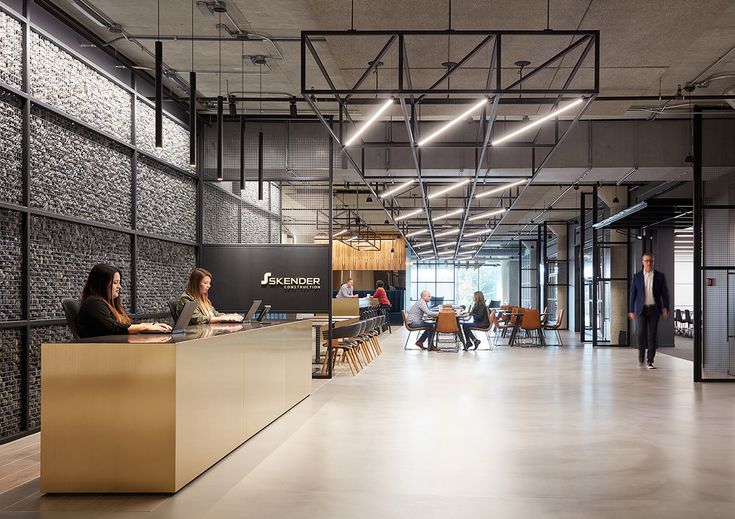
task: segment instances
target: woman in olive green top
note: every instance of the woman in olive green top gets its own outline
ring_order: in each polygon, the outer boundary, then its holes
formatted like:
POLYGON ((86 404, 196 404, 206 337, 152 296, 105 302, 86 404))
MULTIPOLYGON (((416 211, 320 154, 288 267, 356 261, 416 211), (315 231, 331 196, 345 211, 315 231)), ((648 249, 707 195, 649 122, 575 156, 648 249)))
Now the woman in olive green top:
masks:
POLYGON ((180 298, 177 305, 177 314, 180 314, 187 302, 192 301, 196 301, 197 305, 189 324, 194 325, 222 322, 241 322, 244 318, 239 314, 225 314, 217 311, 211 303, 208 297, 208 292, 211 286, 212 278, 211 273, 204 269, 200 268, 195 268, 190 275, 186 291, 180 298))

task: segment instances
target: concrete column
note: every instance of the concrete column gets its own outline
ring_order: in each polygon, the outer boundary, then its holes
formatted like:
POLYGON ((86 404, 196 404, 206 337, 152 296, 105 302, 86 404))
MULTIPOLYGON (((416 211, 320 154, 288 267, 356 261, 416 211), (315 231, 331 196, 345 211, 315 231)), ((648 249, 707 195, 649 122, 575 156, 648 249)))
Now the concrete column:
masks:
MULTIPOLYGON (((568 247, 567 226, 560 224, 550 224, 546 227, 557 237, 557 260, 560 262, 559 269, 561 279, 568 283, 568 266, 567 262, 568 256, 568 247)), ((569 307, 567 297, 567 291, 566 287, 557 287, 557 308, 565 310, 565 315, 563 321, 562 328, 567 327, 569 312, 569 307)))
MULTIPOLYGON (((610 285, 610 339, 612 345, 617 345, 620 331, 627 331, 627 306, 628 294, 626 281, 612 281, 610 285)), ((609 250, 610 278, 628 278, 626 245, 627 241, 627 236, 612 230, 606 240, 612 243, 620 242, 622 245, 611 245, 609 250)), ((611 216, 626 208, 627 193, 625 188, 616 188, 616 186, 603 186, 598 189, 598 196, 610 209, 611 216), (618 202, 613 202, 616 196, 620 198, 618 202)), ((628 343, 631 344, 631 338, 628 338, 628 343)))

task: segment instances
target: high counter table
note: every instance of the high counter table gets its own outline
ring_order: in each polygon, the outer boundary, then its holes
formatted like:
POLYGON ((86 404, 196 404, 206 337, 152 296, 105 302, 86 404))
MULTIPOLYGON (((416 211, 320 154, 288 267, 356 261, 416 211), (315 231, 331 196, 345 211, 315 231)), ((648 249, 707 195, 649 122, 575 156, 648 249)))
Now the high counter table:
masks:
POLYGON ((311 382, 311 321, 277 322, 266 327, 257 323, 241 325, 222 324, 188 327, 186 335, 127 335, 92 338, 68 343, 42 345, 41 444, 41 491, 48 493, 174 493, 310 394, 311 382))

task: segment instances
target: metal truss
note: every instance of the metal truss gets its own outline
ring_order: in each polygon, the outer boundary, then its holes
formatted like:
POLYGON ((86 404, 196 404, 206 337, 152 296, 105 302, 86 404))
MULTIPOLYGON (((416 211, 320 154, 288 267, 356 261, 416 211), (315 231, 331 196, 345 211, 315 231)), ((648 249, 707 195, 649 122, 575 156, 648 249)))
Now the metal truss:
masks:
MULTIPOLYGON (((468 219, 478 181, 488 179, 489 166, 484 165, 493 132, 499 104, 513 103, 551 105, 553 110, 564 100, 584 98, 585 102, 563 134, 559 135, 559 118, 555 118, 554 143, 539 143, 540 128, 532 140, 503 143, 498 146, 531 147, 535 159, 535 148, 549 149, 539 166, 532 165, 532 176, 522 190, 508 200, 508 209, 512 209, 599 92, 600 31, 357 31, 301 31, 301 94, 328 131, 375 200, 380 200, 364 170, 364 161, 358 161, 344 144, 345 126, 356 126, 350 111, 351 106, 384 101, 391 96, 400 106, 408 138, 406 142, 369 142, 364 139, 350 146, 363 152, 367 148, 408 148, 411 152, 434 255, 437 251, 431 208, 422 174, 421 150, 417 144, 420 127, 416 109, 423 104, 455 104, 485 97, 491 102, 483 108, 479 119, 477 138, 474 142, 436 142, 429 146, 437 148, 474 148, 476 157, 473 177, 464 197, 464 210, 454 256, 458 254, 463 236, 468 227, 468 219), (340 38, 359 43, 366 37, 383 44, 381 48, 352 86, 348 88, 337 88, 314 43, 340 38), (443 41, 458 37, 477 39, 477 43, 458 62, 446 62, 447 71, 430 85, 415 84, 409 63, 409 47, 416 44, 417 36, 424 42, 432 38, 443 41), (509 65, 503 63, 503 49, 513 55, 513 46, 521 36, 544 48, 558 47, 558 36, 568 36, 572 41, 548 59, 519 78, 507 79, 509 65), (580 53, 561 87, 525 88, 523 84, 547 71, 554 71, 556 76, 562 61, 576 51, 580 53), (389 53, 397 50, 398 65, 389 81, 395 88, 366 87, 366 82, 389 53), (478 60, 487 71, 484 84, 474 88, 451 86, 450 79, 461 71, 478 67, 478 60), (338 104, 339 116, 336 129, 327 119, 317 105, 325 99, 338 104), (571 88, 584 64, 593 69, 593 83, 586 88, 571 88), (306 86, 313 84, 308 65, 315 65, 319 72, 318 82, 327 87, 315 88, 306 86), (587 63, 593 51, 592 64, 587 63)), ((405 240, 405 233, 394 219, 393 212, 401 207, 392 205, 389 210, 381 203, 387 217, 405 240)), ((484 241, 483 245, 493 236, 496 226, 484 241)), ((416 253, 407 238, 408 249, 416 253)), ((476 226, 472 230, 483 229, 485 225, 476 226)), ((501 196, 499 205, 506 199, 501 196)))

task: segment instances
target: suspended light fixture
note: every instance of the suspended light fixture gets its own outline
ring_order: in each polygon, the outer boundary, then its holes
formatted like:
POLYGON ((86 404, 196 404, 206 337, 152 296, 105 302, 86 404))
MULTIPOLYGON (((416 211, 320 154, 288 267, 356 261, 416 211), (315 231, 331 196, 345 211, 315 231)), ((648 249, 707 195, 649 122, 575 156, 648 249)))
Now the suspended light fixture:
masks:
POLYGON ((393 219, 396 221, 400 221, 410 217, 415 216, 423 212, 423 209, 420 208, 415 210, 402 214, 395 218, 393 219))
POLYGON ((457 228, 435 234, 435 238, 453 235, 454 234, 458 234, 460 230, 457 228))
POLYGON ((373 122, 394 103, 393 97, 384 102, 380 107, 376 113, 366 121, 358 131, 354 134, 345 142, 344 146, 350 146, 373 122))
POLYGON ((434 222, 449 218, 460 214, 464 212, 464 209, 460 208, 460 209, 455 210, 432 218, 432 222, 434 222))
POLYGON ((430 231, 427 229, 421 229, 423 230, 415 231, 405 235, 406 238, 408 238, 421 235, 422 234, 428 233, 430 231))
POLYGON ((460 245, 460 248, 464 248, 480 246, 484 243, 481 241, 477 242, 476 242, 460 245))
MULTIPOLYGON (((224 118, 223 109, 224 99, 222 95, 221 81, 222 77, 221 62, 221 50, 222 42, 220 38, 219 42, 218 55, 219 74, 218 72, 219 87, 217 101, 217 180, 222 182, 223 178, 223 124, 224 118)), ((221 12, 218 18, 221 26, 221 12)))
POLYGON ((189 115, 190 161, 190 166, 196 166, 197 156, 197 121, 196 98, 196 73, 194 69, 194 0, 192 0, 191 25, 192 42, 191 45, 191 70, 189 76, 189 115))
MULTIPOLYGON (((244 114, 240 114, 240 123, 239 127, 240 133, 240 152, 239 156, 240 178, 240 187, 241 191, 245 189, 245 155, 246 133, 246 124, 244 114)), ((241 91, 244 92, 244 66, 241 59, 241 91)), ((244 54, 244 40, 241 44, 241 54, 244 54)))
POLYGON ((416 247, 421 247, 429 245, 433 244, 432 243, 432 241, 423 241, 425 242, 421 242, 414 245, 416 247))
POLYGON ((507 184, 498 187, 487 191, 483 191, 483 192, 476 195, 475 198, 481 198, 497 193, 501 192, 513 187, 526 183, 529 179, 524 179, 507 184))
POLYGON ((428 196, 427 195, 427 199, 432 199, 440 196, 446 193, 463 186, 469 183, 471 179, 466 179, 457 183, 435 192, 428 196))
POLYGON ((480 101, 461 114, 438 129, 428 136, 418 142, 418 146, 422 146, 426 144, 432 140, 437 136, 453 126, 466 118, 488 102, 488 98, 484 98, 480 101))
POLYGON ((335 238, 349 232, 349 229, 344 229, 334 234, 333 233, 333 238, 335 238))
POLYGON ((159 149, 163 147, 162 124, 163 83, 163 44, 160 40, 160 0, 157 3, 157 28, 158 38, 155 43, 155 148, 159 149))
POLYGON ((505 212, 507 210, 504 208, 486 212, 478 214, 468 218, 468 221, 473 221, 499 215, 505 212))
POLYGON ((380 195, 380 198, 385 198, 390 196, 396 193, 401 191, 416 182, 415 178, 410 180, 390 190, 385 192, 380 195))
POLYGON ((296 103, 296 99, 295 97, 291 97, 289 105, 289 109, 290 117, 295 118, 298 116, 298 112, 296 103))
POLYGON ((520 134, 534 127, 538 126, 560 114, 567 111, 583 102, 584 98, 580 98, 567 105, 554 111, 543 117, 526 125, 521 128, 491 142, 494 147, 495 146, 520 134))
POLYGON ((481 229, 483 230, 476 231, 469 233, 464 233, 463 237, 471 237, 478 236, 491 232, 491 229, 481 229))

